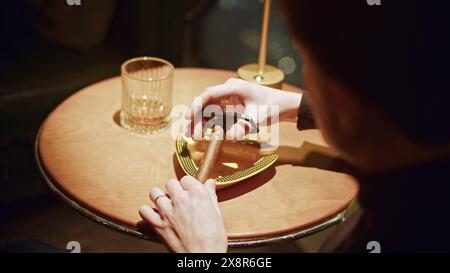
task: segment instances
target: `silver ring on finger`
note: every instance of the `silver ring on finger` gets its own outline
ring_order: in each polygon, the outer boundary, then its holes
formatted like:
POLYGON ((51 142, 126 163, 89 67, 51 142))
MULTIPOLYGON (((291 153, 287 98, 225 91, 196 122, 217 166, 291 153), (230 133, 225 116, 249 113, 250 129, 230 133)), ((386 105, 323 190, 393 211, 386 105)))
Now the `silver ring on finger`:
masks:
POLYGON ((168 198, 166 194, 161 194, 157 196, 156 196, 154 200, 155 205, 156 204, 159 198, 165 197, 168 198))

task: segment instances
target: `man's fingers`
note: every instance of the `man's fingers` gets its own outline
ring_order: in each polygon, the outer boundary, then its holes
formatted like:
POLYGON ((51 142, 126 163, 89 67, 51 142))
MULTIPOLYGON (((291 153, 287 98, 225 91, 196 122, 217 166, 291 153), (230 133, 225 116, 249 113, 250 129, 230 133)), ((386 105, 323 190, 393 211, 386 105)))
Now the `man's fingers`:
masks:
MULTIPOLYGON (((259 116, 258 106, 257 106, 253 104, 247 104, 245 108, 245 114, 252 119, 255 124, 256 125, 260 123, 262 121, 259 116)), ((258 128, 253 128, 252 124, 248 121, 242 120, 243 119, 239 120, 244 123, 245 123, 246 127, 247 130, 248 128, 248 132, 251 132, 257 129, 258 128)))
POLYGON ((184 136, 189 138, 192 137, 193 127, 193 121, 190 120, 186 122, 183 132, 184 132, 184 136))
POLYGON ((153 227, 160 228, 164 228, 164 224, 160 216, 157 212, 154 211, 154 209, 146 205, 144 205, 139 209, 139 213, 142 219, 148 224, 153 227))
POLYGON ((204 184, 206 188, 211 195, 211 196, 215 198, 215 200, 217 199, 216 192, 216 180, 212 179, 208 179, 204 184))
POLYGON ((183 189, 178 180, 173 179, 169 179, 166 184, 166 189, 169 195, 170 196, 172 197, 178 194, 183 191, 183 189))
MULTIPOLYGON (((238 79, 231 78, 223 84, 214 86, 207 88, 199 97, 195 97, 188 111, 186 112, 185 117, 188 123, 185 129, 185 136, 198 140, 202 138, 204 133, 203 122, 203 109, 208 106, 213 106, 215 102, 221 105, 216 105, 220 108, 224 107, 222 99, 227 99, 229 100, 228 104, 235 105, 243 104, 242 97, 244 95, 243 91, 247 89, 246 82, 238 79)), ((232 138, 242 137, 245 136, 245 129, 243 133, 240 130, 235 132, 231 132, 232 138)), ((252 109, 250 109, 248 114, 254 118, 255 116, 252 109)), ((248 112, 247 108, 244 112, 248 112)))
POLYGON ((172 228, 172 227, 168 226, 164 222, 158 213, 154 211, 151 207, 144 205, 139 209, 139 213, 142 218, 157 234, 164 242, 168 246, 169 250, 176 252, 181 252, 185 251, 181 243, 172 228))
POLYGON ((221 212, 218 203, 218 198, 216 192, 216 180, 212 179, 208 179, 204 184, 206 188, 210 194, 213 201, 214 201, 215 207, 219 215, 221 215, 221 212))
POLYGON ((194 115, 198 113, 203 107, 203 103, 201 95, 200 96, 194 97, 194 99, 185 115, 185 119, 188 120, 192 120, 194 119, 194 115))
POLYGON ((255 131, 258 128, 253 128, 253 126, 257 126, 258 120, 258 107, 253 104, 249 104, 245 106, 245 115, 249 117, 253 120, 255 124, 254 125, 250 122, 241 118, 236 121, 236 123, 231 126, 228 130, 226 136, 228 141, 229 140, 240 140, 244 138, 245 136, 251 132, 255 131))
POLYGON ((195 186, 199 183, 194 177, 187 175, 180 179, 180 183, 184 190, 188 190, 195 186))
POLYGON ((186 112, 185 119, 188 120, 194 120, 196 115, 200 114, 200 118, 201 116, 201 111, 205 102, 204 103, 202 96, 200 95, 201 96, 194 97, 194 99, 190 106, 188 111, 186 112))
POLYGON ((238 122, 234 124, 227 130, 226 135, 226 139, 229 140, 240 140, 244 138, 248 129, 245 128, 245 124, 244 124, 239 120, 238 122))
POLYGON ((187 137, 195 139, 198 139, 198 137, 202 137, 203 135, 203 120, 201 120, 196 123, 195 124, 193 120, 191 121, 187 121, 184 130, 184 136, 187 137), (193 133, 196 131, 198 133, 193 133))
POLYGON ((238 85, 246 82, 238 79, 230 78, 224 83, 219 85, 208 87, 200 96, 195 98, 189 110, 186 112, 185 119, 189 120, 194 119, 194 116, 199 113, 201 114, 202 109, 213 101, 217 100, 220 98, 232 95, 240 95, 242 90, 245 86, 238 86, 238 85))
POLYGON ((161 214, 165 214, 169 213, 172 209, 172 203, 168 196, 161 189, 156 187, 156 188, 151 189, 150 193, 149 194, 150 198, 152 201, 157 207, 161 214))
POLYGON ((235 86, 231 86, 227 81, 226 83, 219 85, 207 88, 201 95, 202 101, 202 109, 213 101, 216 101, 221 98, 233 95, 237 95, 240 94, 240 90, 233 88, 235 86))
POLYGON ((198 140, 202 139, 203 135, 203 122, 201 120, 198 122, 193 124, 193 126, 191 127, 193 131, 191 134, 194 140, 198 140))

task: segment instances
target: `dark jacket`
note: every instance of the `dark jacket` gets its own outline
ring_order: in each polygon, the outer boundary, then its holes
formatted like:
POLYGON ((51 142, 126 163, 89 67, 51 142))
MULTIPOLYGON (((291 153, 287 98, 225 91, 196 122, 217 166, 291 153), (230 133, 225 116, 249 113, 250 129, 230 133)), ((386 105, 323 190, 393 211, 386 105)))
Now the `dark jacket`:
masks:
MULTIPOLYGON (((401 169, 398 169, 383 173, 371 174, 365 174, 355 169, 350 167, 350 173, 356 178, 360 185, 358 200, 361 208, 342 224, 330 235, 321 248, 321 252, 369 252, 375 248, 383 252, 450 252, 450 157, 448 158, 442 158, 401 169)), ((309 128, 314 124, 306 100, 301 103, 297 125, 299 129, 309 128)))

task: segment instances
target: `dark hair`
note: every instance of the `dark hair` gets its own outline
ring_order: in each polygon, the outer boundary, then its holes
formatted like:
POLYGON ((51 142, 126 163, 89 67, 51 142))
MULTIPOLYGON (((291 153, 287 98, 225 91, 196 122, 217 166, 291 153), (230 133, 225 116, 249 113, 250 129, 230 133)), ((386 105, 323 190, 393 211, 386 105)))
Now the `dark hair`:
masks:
POLYGON ((450 122, 446 120, 450 115, 449 88, 448 81, 450 75, 445 75, 444 62, 450 50, 448 40, 450 35, 447 20, 449 10, 436 6, 434 1, 364 0, 282 0, 281 5, 294 36, 307 50, 324 71, 347 86, 366 103, 373 106, 384 115, 386 119, 407 136, 419 143, 430 145, 437 145, 448 143, 450 138, 450 122), (381 5, 369 5, 378 1, 381 5))

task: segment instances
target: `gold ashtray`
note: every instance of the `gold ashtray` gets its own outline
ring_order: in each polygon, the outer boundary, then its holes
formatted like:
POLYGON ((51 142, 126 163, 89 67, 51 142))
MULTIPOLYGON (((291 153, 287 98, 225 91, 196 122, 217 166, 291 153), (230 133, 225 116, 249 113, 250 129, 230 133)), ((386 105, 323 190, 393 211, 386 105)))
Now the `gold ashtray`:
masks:
MULTIPOLYGON (((222 151, 215 165, 211 176, 215 178, 217 182, 217 189, 225 188, 257 174, 263 171, 272 165, 278 159, 278 155, 271 152, 263 152, 260 148, 261 143, 256 141, 244 140, 243 141, 233 142, 225 141, 222 146, 222 151)), ((176 141, 176 152, 177 158, 184 172, 189 175, 195 176, 197 172, 199 164, 208 145, 208 140, 195 141, 189 138, 182 137, 178 137, 176 141)))

